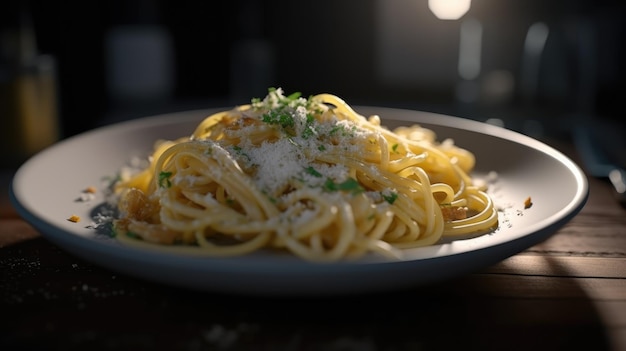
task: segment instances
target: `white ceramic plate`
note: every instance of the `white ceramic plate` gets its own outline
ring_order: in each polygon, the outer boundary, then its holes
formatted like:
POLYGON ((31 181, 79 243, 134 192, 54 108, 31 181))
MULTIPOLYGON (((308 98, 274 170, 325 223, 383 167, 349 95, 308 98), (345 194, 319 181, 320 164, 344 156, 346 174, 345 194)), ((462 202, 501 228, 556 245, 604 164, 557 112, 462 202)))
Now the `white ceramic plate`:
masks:
POLYGON ((404 261, 387 261, 372 256, 359 261, 327 264, 309 263, 288 255, 278 255, 262 252, 235 258, 204 258, 171 254, 157 251, 124 246, 90 228, 91 217, 103 201, 100 191, 91 201, 76 201, 87 186, 101 186, 103 177, 112 176, 134 156, 144 157, 150 153, 156 138, 173 138, 190 135, 199 121, 216 110, 199 110, 140 119, 103 127, 62 141, 34 156, 20 167, 12 182, 11 198, 19 213, 48 239, 74 255, 115 271, 158 282, 200 290, 252 294, 318 295, 380 291, 431 283, 477 270, 506 258, 544 240, 578 213, 587 199, 588 189, 586 178, 577 165, 558 151, 538 141, 509 130, 465 119, 409 110, 356 106, 356 111, 364 115, 378 114, 389 128, 416 123, 434 130, 440 139, 453 138, 457 144, 475 153, 477 160, 475 175, 480 177, 492 172, 497 172, 497 180, 491 185, 492 193, 499 208, 500 226, 495 232, 475 238, 455 241, 407 251, 404 261), (74 213, 83 219, 75 224, 66 219, 74 213), (530 196, 533 203, 532 208, 524 209, 524 200, 530 196))

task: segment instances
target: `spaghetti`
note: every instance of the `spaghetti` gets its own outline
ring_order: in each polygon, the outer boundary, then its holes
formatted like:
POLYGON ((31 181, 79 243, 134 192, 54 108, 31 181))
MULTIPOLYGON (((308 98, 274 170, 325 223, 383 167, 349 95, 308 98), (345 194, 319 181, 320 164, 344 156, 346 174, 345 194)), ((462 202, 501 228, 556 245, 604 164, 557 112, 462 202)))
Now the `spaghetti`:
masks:
POLYGON ((286 96, 281 89, 271 88, 264 99, 252 99, 250 104, 214 114, 204 119, 189 137, 157 142, 148 167, 116 184, 120 217, 113 222, 117 238, 126 243, 210 256, 231 256, 247 254, 261 249, 288 252, 307 260, 318 262, 355 258, 374 252, 396 258, 401 257, 403 249, 435 244, 443 238, 491 231, 499 222, 492 201, 483 189, 475 184, 469 175, 476 160, 472 153, 455 145, 452 140, 437 142, 434 132, 417 125, 390 130, 382 126, 379 116, 363 117, 336 95, 322 94, 304 98, 297 93, 286 96))

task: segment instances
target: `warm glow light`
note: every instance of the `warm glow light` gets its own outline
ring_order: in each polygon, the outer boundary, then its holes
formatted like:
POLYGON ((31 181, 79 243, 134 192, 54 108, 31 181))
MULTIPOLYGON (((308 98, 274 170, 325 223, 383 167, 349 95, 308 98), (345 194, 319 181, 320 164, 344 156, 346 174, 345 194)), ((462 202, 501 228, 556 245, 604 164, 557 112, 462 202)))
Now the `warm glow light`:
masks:
POLYGON ((430 10, 434 13, 437 18, 444 20, 455 20, 460 18, 470 10, 471 0, 428 0, 428 5, 430 10))

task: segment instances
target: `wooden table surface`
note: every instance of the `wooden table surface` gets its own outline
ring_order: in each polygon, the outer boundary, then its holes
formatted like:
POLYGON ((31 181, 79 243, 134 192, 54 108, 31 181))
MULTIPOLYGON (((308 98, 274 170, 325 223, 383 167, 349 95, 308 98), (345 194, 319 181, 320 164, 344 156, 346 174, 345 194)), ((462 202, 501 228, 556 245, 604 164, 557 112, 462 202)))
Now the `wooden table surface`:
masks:
MULTIPOLYGON (((519 350, 626 350, 626 210, 613 199, 609 182, 589 177, 590 190, 589 199, 580 213, 546 241, 481 271, 437 284, 390 292, 352 296, 317 298, 288 298, 248 297, 195 292, 144 281, 104 269, 70 255, 48 241, 16 214, 9 202, 7 193, 11 171, 2 173, 0 212, 0 349, 62 350, 160 349, 183 350, 419 350, 442 349, 519 350)), ((577 155, 569 143, 552 144, 577 161, 577 155)))

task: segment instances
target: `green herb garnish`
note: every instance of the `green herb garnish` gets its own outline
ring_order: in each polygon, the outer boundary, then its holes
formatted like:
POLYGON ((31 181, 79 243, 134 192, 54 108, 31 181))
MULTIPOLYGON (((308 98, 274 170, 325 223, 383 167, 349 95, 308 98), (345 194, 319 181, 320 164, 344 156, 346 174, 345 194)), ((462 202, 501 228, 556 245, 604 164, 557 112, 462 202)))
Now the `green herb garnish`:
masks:
POLYGON ((173 172, 168 172, 162 171, 159 173, 158 180, 159 187, 167 187, 167 188, 171 187, 172 184, 169 178, 171 177, 172 173, 173 172))
POLYGON ((349 178, 344 181, 340 183, 336 183, 331 179, 327 179, 323 186, 324 190, 329 191, 344 191, 351 192, 354 194, 364 191, 363 187, 353 178, 349 178))
POLYGON ((393 204, 396 200, 398 198, 398 194, 395 192, 391 192, 387 194, 383 193, 382 194, 383 199, 390 204, 393 204))
POLYGON ((283 111, 280 109, 270 111, 262 116, 262 121, 268 124, 280 126, 286 133, 290 135, 294 135, 295 133, 294 129, 295 123, 294 117, 289 113, 283 111))
POLYGON ((287 99, 293 101, 293 100, 297 100, 301 95, 301 92, 295 92, 293 93, 288 96, 287 95, 287 99))
POLYGON ((306 118, 305 127, 302 133, 302 137, 307 140, 309 137, 314 136, 316 132, 313 125, 315 121, 315 117, 311 114, 307 114, 306 118))
POLYGON ((235 145, 231 147, 233 148, 233 149, 237 155, 245 158, 249 161, 251 160, 250 156, 246 154, 240 146, 235 145))
POLYGON ((306 173, 311 175, 315 177, 320 177, 323 175, 320 173, 311 166, 310 166, 306 168, 305 169, 306 173))

